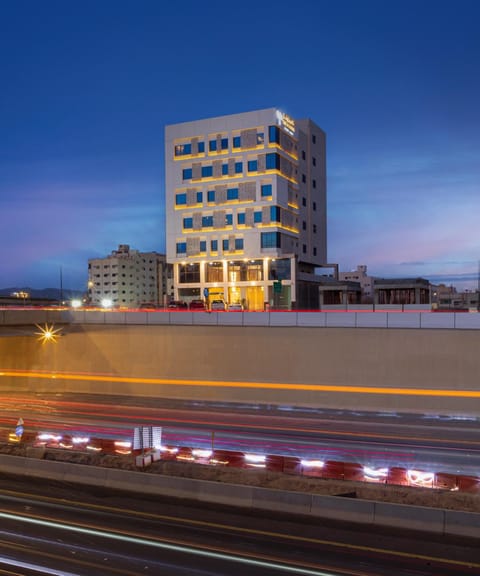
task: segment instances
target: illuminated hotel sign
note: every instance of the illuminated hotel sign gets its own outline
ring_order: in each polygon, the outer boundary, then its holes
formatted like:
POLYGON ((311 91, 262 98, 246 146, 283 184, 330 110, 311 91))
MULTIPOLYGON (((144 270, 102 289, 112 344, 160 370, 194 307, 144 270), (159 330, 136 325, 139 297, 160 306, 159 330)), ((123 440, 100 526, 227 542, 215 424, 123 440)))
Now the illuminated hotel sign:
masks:
POLYGON ((288 115, 277 110, 276 114, 278 123, 285 131, 293 136, 295 135, 295 120, 288 115))

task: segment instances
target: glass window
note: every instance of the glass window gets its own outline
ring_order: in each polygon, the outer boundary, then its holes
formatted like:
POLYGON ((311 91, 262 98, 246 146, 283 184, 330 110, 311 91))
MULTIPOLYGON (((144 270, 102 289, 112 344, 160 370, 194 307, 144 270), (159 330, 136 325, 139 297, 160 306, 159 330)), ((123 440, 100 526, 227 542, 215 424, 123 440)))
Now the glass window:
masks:
POLYGON ((266 232, 261 234, 261 248, 280 248, 280 233, 276 232, 266 232))
POLYGON ((211 177, 213 174, 213 167, 211 166, 202 166, 201 173, 202 177, 211 177))
POLYGON ((206 241, 200 241, 200 251, 201 253, 205 253, 206 251, 206 243, 207 245, 206 241))
POLYGON ((264 197, 268 196, 272 196, 272 185, 270 184, 265 184, 261 185, 261 196, 264 197))
POLYGON ((207 278, 207 282, 223 282, 223 264, 220 262, 212 262, 208 264, 206 270, 207 278))
POLYGON ((305 255, 307 251, 307 249, 306 244, 303 244, 302 247, 302 251, 305 255))
POLYGON ((242 173, 243 171, 243 162, 236 162, 235 165, 235 173, 242 173))
POLYGON ((233 148, 237 148, 241 147, 241 138, 240 136, 236 136, 234 137, 233 138, 233 148))
POLYGON ((192 154, 191 153, 191 144, 183 144, 179 145, 175 145, 175 156, 179 156, 192 154))
POLYGON ((231 226, 233 223, 233 215, 231 214, 226 214, 226 220, 225 218, 226 224, 227 226, 231 226))
POLYGON ((317 225, 315 224, 313 224, 313 233, 316 234, 317 230, 317 225))
POLYGON ((197 203, 202 203, 203 201, 203 196, 202 192, 197 192, 197 203))
POLYGON ((179 254, 185 254, 186 252, 186 242, 180 242, 176 244, 176 253, 179 254))
POLYGON ((178 193, 180 194, 176 194, 176 205, 186 205, 187 200, 187 196, 186 193, 178 193))
POLYGON ((257 223, 261 223, 262 221, 262 213, 261 211, 258 211, 254 212, 254 222, 257 223))
POLYGON ((280 135, 279 128, 276 126, 269 126, 269 142, 279 143, 280 139, 280 135))
POLYGON ((302 206, 306 207, 306 198, 304 197, 302 197, 302 206))
POLYGON ((190 168, 186 168, 188 169, 183 169, 182 174, 183 181, 184 180, 188 180, 192 178, 192 169, 190 168))
POLYGON ((192 229, 193 227, 193 218, 189 217, 183 219, 183 228, 186 229, 192 229))
POLYGON ((266 168, 269 169, 275 169, 279 170, 280 168, 280 158, 278 154, 276 153, 268 153, 270 154, 266 154, 266 168))
POLYGON ((278 206, 271 206, 270 209, 270 218, 272 222, 280 222, 280 207, 278 206))
POLYGON ((235 250, 243 250, 244 246, 244 242, 243 238, 236 238, 235 241, 235 250))
POLYGON ((312 207, 314 212, 315 210, 316 212, 316 202, 313 202, 312 207))
POLYGON ((316 256, 317 254, 317 248, 315 247, 313 247, 313 255, 316 256))
POLYGON ((217 144, 216 140, 210 140, 209 143, 209 151, 216 151, 217 149, 217 144))
POLYGON ((222 175, 228 175, 228 164, 223 164, 222 167, 222 175))
POLYGON ((257 169, 258 164, 257 160, 251 160, 249 161, 248 162, 248 167, 247 165, 248 172, 252 172, 257 171, 258 167, 257 169))
POLYGON ((306 155, 304 150, 302 150, 301 155, 303 160, 304 160, 306 159, 306 155))
POLYGON ((312 162, 313 166, 316 166, 316 158, 314 157, 312 157, 312 162))
POLYGON ((306 175, 304 174, 302 174, 302 182, 305 183, 306 183, 306 175))
POLYGON ((227 239, 223 239, 222 242, 222 247, 223 251, 228 251, 229 249, 229 240, 227 239))
POLYGON ((245 224, 245 213, 238 213, 237 216, 237 223, 240 224, 245 224))
POLYGON ((312 184, 313 188, 316 188, 316 181, 317 180, 313 179, 312 184))
POLYGON ((202 227, 206 228, 208 227, 212 227, 213 225, 213 216, 203 216, 202 219, 202 227))
POLYGON ((257 145, 263 145, 264 143, 264 134, 262 131, 261 133, 257 133, 257 145))
POLYGON ((210 202, 215 202, 215 192, 214 190, 210 190, 208 191, 207 192, 207 201, 210 202))
POLYGON ((291 280, 291 268, 289 259, 278 259, 269 262, 269 280, 291 280))
POLYGON ((200 267, 199 263, 192 263, 190 264, 183 264, 179 265, 179 283, 196 283, 200 282, 200 267))
POLYGON ((211 240, 210 246, 211 252, 217 252, 218 250, 218 240, 211 240))
POLYGON ((316 142, 316 135, 314 134, 312 134, 312 143, 315 144, 316 142))
POLYGON ((238 199, 239 193, 239 192, 238 188, 231 188, 227 189, 227 200, 234 200, 238 199))
POLYGON ((302 224, 302 229, 305 230, 306 230, 306 221, 303 221, 302 224))
POLYGON ((228 138, 222 138, 221 141, 221 148, 224 149, 228 149, 228 138))
POLYGON ((199 142, 198 145, 198 152, 200 153, 204 153, 205 151, 205 143, 203 142, 199 142))

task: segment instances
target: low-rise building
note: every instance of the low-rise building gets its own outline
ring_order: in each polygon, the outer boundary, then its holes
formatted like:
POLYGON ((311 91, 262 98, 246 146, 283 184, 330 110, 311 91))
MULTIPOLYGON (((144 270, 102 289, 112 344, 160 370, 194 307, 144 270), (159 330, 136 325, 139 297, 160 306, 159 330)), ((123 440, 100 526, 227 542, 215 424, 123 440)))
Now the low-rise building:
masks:
POLYGON ((164 306, 173 292, 173 280, 172 267, 167 264, 165 255, 154 252, 141 252, 131 249, 129 245, 122 244, 107 257, 102 258, 88 259, 88 300, 90 305, 120 308, 121 307, 131 308, 145 305, 164 306))

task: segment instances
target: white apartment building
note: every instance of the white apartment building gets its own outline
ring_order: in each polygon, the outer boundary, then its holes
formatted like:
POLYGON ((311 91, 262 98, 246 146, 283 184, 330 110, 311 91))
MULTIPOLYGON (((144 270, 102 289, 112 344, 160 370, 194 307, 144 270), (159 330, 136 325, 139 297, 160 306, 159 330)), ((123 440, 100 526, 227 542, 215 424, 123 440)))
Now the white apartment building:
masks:
POLYGON ((199 298, 207 300, 222 299, 227 303, 242 303, 248 310, 262 310, 268 305, 285 309, 307 307, 309 299, 315 292, 315 269, 327 263, 326 198, 326 166, 325 133, 309 119, 296 120, 276 109, 272 108, 167 126, 165 132, 166 194, 166 244, 167 260, 174 267, 174 298, 187 301, 199 298))
POLYGON ((166 256, 155 252, 142 252, 130 249, 129 245, 119 245, 118 250, 112 251, 111 255, 104 258, 88 259, 88 298, 91 305, 98 306, 105 306, 133 308, 143 305, 164 306, 167 302, 167 298, 173 291, 171 268, 166 263, 166 256))

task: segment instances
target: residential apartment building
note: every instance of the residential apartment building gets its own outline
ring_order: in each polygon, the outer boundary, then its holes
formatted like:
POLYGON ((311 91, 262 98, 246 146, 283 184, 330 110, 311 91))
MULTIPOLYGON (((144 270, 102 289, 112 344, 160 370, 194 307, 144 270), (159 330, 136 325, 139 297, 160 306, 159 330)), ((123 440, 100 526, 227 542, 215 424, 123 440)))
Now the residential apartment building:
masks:
POLYGON ((221 299, 228 303, 241 303, 248 310, 259 310, 271 305, 277 308, 315 307, 315 292, 318 305, 315 269, 327 263, 326 196, 326 157, 324 132, 309 119, 296 120, 276 109, 262 110, 167 126, 165 133, 166 195, 166 243, 167 261, 174 266, 174 298, 187 301, 200 298, 207 300, 221 299))
POLYGON ((173 281, 171 269, 166 263, 166 256, 155 252, 142 252, 130 249, 130 245, 119 245, 117 250, 112 251, 111 255, 104 258, 88 259, 88 300, 91 305, 133 308, 145 305, 162 306, 166 305, 168 296, 173 292, 173 281))

